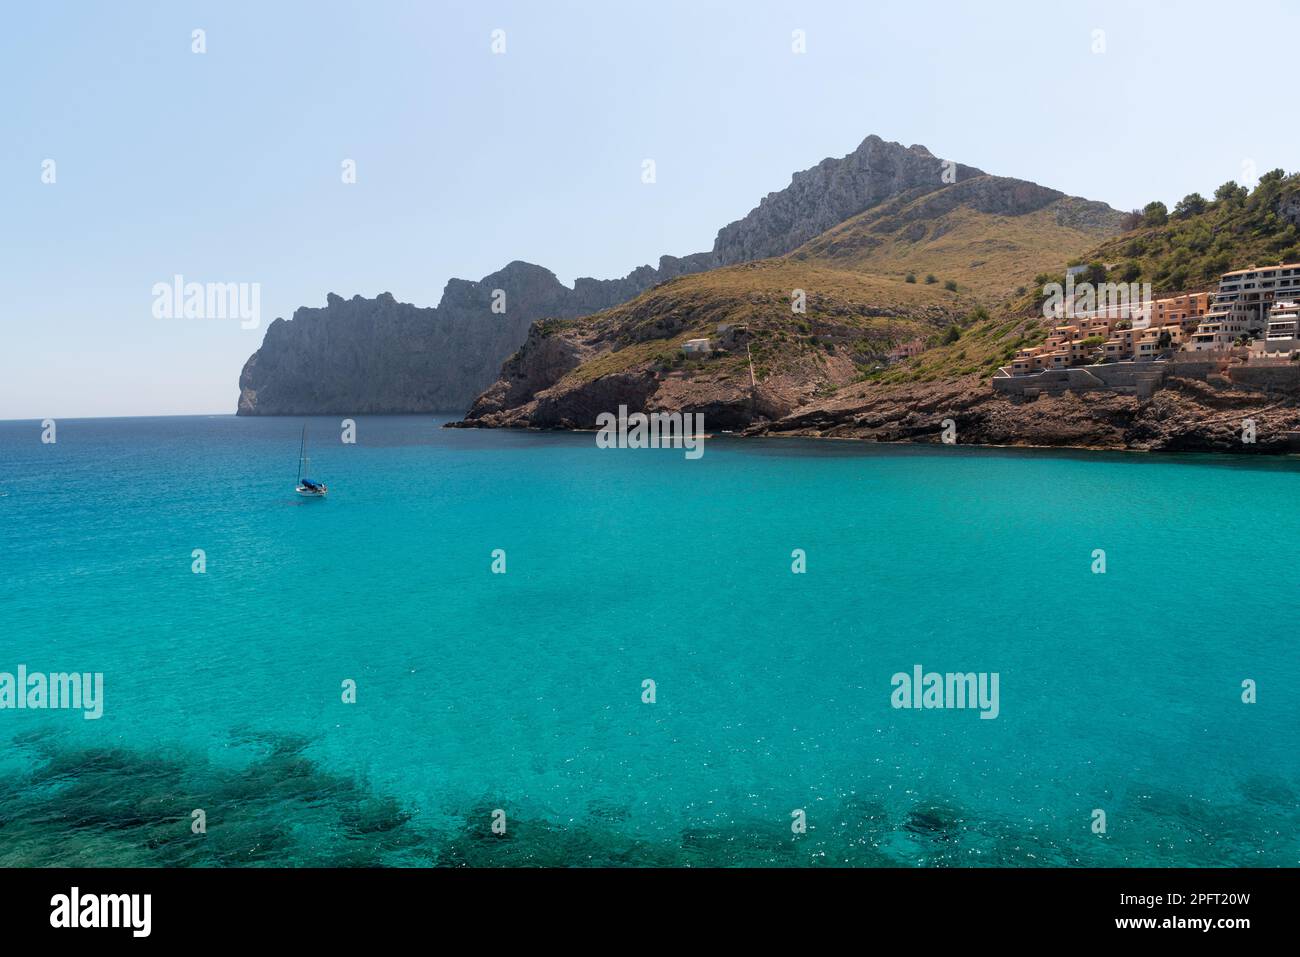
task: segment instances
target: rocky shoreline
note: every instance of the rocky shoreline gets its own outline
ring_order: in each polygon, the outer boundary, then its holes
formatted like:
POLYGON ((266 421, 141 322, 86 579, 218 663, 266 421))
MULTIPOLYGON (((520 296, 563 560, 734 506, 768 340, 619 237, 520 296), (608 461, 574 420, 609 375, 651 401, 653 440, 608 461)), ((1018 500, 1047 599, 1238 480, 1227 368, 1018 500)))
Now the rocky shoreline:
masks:
MULTIPOLYGON (((785 414, 771 418, 758 414, 747 423, 734 422, 734 401, 722 421, 740 437, 794 437, 889 443, 942 443, 946 420, 951 420, 956 444, 992 447, 1126 451, 1279 454, 1300 452, 1300 403, 1295 398, 1213 386, 1197 380, 1173 378, 1149 400, 1107 392, 1066 393, 1029 399, 1010 398, 990 392, 987 382, 976 380, 891 386, 863 383, 841 389, 835 395, 810 401, 785 414), (1243 421, 1254 420, 1255 442, 1243 442, 1243 421)), ((578 431, 594 430, 594 423, 553 416, 532 417, 537 408, 531 403, 526 414, 490 414, 450 423, 446 427, 578 431)), ((711 425, 706 403, 687 401, 677 410, 703 412, 706 429, 711 425)), ((670 411, 651 403, 643 411, 670 411)))

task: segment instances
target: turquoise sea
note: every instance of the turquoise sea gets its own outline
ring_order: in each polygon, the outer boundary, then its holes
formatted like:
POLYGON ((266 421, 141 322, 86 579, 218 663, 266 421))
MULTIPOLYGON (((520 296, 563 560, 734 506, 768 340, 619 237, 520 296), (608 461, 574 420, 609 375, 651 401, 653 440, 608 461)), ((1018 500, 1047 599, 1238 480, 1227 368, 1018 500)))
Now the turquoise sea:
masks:
POLYGON ((1070 453, 716 438, 696 462, 676 450, 597 450, 593 436, 448 430, 434 417, 358 418, 357 445, 342 444, 339 419, 309 419, 315 477, 331 485, 326 502, 294 496, 301 419, 177 418, 59 421, 56 445, 41 444, 39 422, 0 422, 0 670, 103 672, 106 713, 96 722, 70 711, 0 710, 0 864, 1086 865, 1300 865, 1300 649, 1295 626, 1300 464, 1294 459, 1070 453), (983 721, 976 710, 894 710, 890 677, 920 664, 928 671, 998 672, 1000 716, 983 721), (791 573, 793 549, 807 553, 807 573, 791 573), (493 549, 506 550, 506 574, 492 574, 493 549), (192 834, 193 810, 206 812, 207 834, 192 834), (1106 574, 1093 574, 1093 550, 1105 549, 1106 574), (206 551, 206 573, 192 573, 193 550, 206 551), (803 809, 808 831, 792 833, 792 811, 803 809), (1256 682, 1257 702, 1242 703, 1244 680, 1256 682), (356 681, 356 703, 342 702, 344 680, 356 681), (1094 810, 1105 811, 1106 833, 1093 833, 1094 810), (642 702, 644 680, 655 681, 655 703, 642 702), (507 833, 490 829, 499 808, 507 833))

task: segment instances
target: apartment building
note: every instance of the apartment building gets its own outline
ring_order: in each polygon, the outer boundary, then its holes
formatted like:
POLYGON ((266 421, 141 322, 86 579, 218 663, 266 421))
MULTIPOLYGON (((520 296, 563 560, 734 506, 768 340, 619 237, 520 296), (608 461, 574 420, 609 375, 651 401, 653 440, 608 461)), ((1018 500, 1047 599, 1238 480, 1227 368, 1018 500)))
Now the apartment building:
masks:
POLYGON ((1165 352, 1182 348, 1190 335, 1184 326, 1177 320, 1163 326, 1140 330, 1140 335, 1133 345, 1133 358, 1141 360, 1155 359, 1165 352))
POLYGON ((1300 304, 1293 300, 1276 301, 1270 311, 1265 337, 1261 344, 1263 352, 1292 352, 1300 350, 1300 304))
POLYGON ((1219 351, 1231 349, 1244 336, 1258 329, 1243 315, 1237 315, 1233 309, 1221 314, 1211 313, 1207 315, 1206 320, 1199 324, 1188 346, 1191 351, 1219 351))
POLYGON ((1252 267, 1223 274, 1210 308, 1202 318, 1189 347, 1196 351, 1229 349, 1243 335, 1266 335, 1271 312, 1275 302, 1291 302, 1300 296, 1300 262, 1268 267, 1252 267))
POLYGON ((1070 324, 1057 326, 1041 345, 1019 350, 1011 361, 1009 369, 1013 375, 1029 374, 1047 369, 1059 369, 1088 362, 1100 355, 1107 361, 1154 358, 1167 350, 1183 347, 1198 320, 1210 311, 1213 293, 1197 292, 1153 301, 1149 303, 1113 304, 1077 316, 1070 324))
POLYGON ((1209 311, 1215 294, 1207 291, 1193 293, 1157 300, 1151 304, 1151 324, 1155 326, 1167 326, 1175 323, 1184 324, 1193 324, 1209 311))
POLYGON ((1172 349, 1199 351, 1231 350, 1243 337, 1256 337, 1258 352, 1300 352, 1300 262, 1268 267, 1251 267, 1224 273, 1215 292, 1191 292, 1143 303, 1108 304, 1099 309, 1075 316, 1068 324, 1055 327, 1042 344, 1017 351, 1008 369, 1015 376, 1095 361, 1099 356, 1106 361, 1153 359, 1172 349), (1095 345, 1097 335, 1103 340, 1099 347, 1095 345))

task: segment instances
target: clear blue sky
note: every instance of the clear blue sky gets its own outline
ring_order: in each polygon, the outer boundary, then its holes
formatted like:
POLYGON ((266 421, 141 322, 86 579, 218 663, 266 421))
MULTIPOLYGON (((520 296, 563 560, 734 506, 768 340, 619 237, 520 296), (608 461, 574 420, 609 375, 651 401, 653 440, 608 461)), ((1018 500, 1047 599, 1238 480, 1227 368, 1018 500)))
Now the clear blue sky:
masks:
POLYGON ((240 369, 271 319, 338 295, 393 293, 400 300, 432 306, 450 276, 477 279, 515 258, 540 263, 569 283, 576 276, 614 277, 659 257, 708 249, 717 230, 787 183, 792 172, 850 151, 869 133, 928 147, 937 155, 1128 208, 1243 179, 1242 166, 1298 168, 1300 131, 1285 106, 1295 87, 1295 64, 1285 45, 1300 19, 1282 3, 788 2, 684 0, 572 2, 43 2, 5 5, 0 26, 0 243, 0 418, 233 412, 240 369), (261 283, 262 328, 249 331, 232 322, 155 320, 151 287, 178 272, 193 280, 261 283), (658 183, 645 187, 639 178, 643 158, 657 161, 658 183), (358 183, 340 183, 341 162, 356 160, 358 183), (493 29, 506 31, 506 55, 490 52, 493 29), (207 53, 190 52, 194 28, 206 30, 207 53), (807 54, 791 53, 793 29, 806 31, 807 54), (56 184, 40 182, 45 159, 56 161, 56 184), (1092 53, 1093 30, 1105 30, 1105 53, 1092 53))

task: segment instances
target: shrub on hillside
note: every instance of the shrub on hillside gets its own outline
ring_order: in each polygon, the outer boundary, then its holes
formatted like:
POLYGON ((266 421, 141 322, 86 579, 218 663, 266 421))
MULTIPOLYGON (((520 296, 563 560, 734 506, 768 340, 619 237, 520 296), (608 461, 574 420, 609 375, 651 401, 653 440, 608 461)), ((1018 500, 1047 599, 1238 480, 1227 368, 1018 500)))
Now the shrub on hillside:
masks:
POLYGON ((1137 281, 1142 274, 1142 270, 1139 264, 1132 259, 1116 269, 1116 281, 1123 283, 1129 283, 1137 281))
POLYGON ((1199 215, 1205 212, 1209 205, 1208 201, 1198 193, 1194 192, 1185 197, 1176 204, 1173 215, 1178 219, 1185 219, 1195 215, 1199 215))

